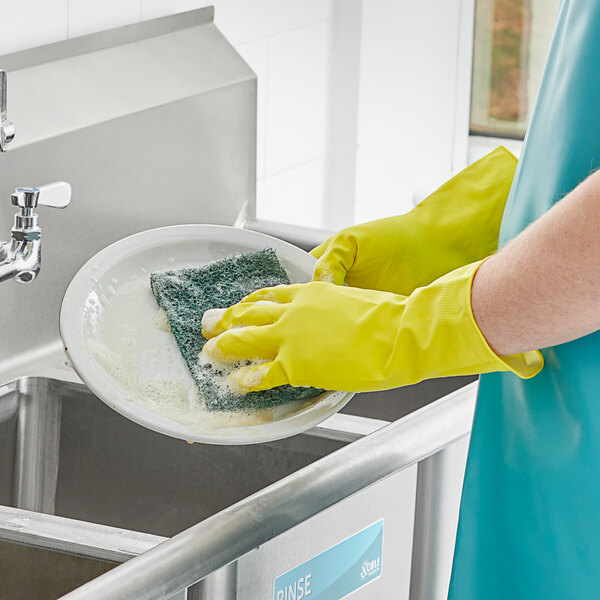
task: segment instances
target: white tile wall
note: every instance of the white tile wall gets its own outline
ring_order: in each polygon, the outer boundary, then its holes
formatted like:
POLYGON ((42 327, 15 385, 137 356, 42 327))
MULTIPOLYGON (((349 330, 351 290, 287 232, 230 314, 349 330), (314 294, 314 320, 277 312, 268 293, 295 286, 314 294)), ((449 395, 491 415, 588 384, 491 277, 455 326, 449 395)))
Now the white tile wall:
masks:
POLYGON ((142 14, 142 0, 69 0, 68 23, 68 37, 75 37, 92 33, 115 27, 139 22, 142 14))
POLYGON ((3 0, 1 4, 2 16, 2 34, 0 38, 0 55, 66 39, 68 34, 68 0, 3 0))
POLYGON ((142 19, 148 19, 193 9, 210 4, 215 7, 215 22, 233 45, 264 39, 279 33, 327 19, 329 10, 329 0, 215 0, 211 2, 206 0, 143 0, 142 19))
POLYGON ((327 19, 329 3, 327 0, 256 0, 249 1, 230 0, 215 0, 215 11, 220 12, 223 30, 233 44, 237 44, 257 39, 261 39, 299 27, 327 19))
POLYGON ((206 0, 142 0, 142 11, 141 20, 147 20, 178 13, 192 10, 210 5, 214 5, 214 3, 206 0))
POLYGON ((215 23, 256 73, 258 78, 257 153, 257 177, 261 184, 259 188, 258 209, 263 217, 292 222, 310 223, 317 225, 322 191, 320 160, 323 154, 324 119, 326 98, 327 28, 331 0, 187 0, 2 0, 6 26, 0 42, 0 55, 19 50, 124 25, 203 7, 211 4, 215 6, 215 23), (298 189, 303 190, 301 206, 318 207, 307 217, 306 210, 297 210, 298 189), (269 190, 268 197, 263 194, 262 190, 269 190))
POLYGON ((266 178, 258 182, 257 194, 259 201, 257 207, 257 217, 275 221, 285 222, 308 227, 319 227, 321 215, 321 202, 323 171, 323 162, 320 158, 308 163, 266 178))
POLYGON ((325 135, 327 28, 326 23, 322 22, 290 31, 270 38, 267 99, 268 117, 266 151, 266 175, 272 175, 323 156, 325 135))
POLYGON ((375 0, 363 0, 360 104, 357 165, 356 220, 361 221, 404 212, 412 208, 413 190, 426 182, 447 176, 451 173, 455 118, 459 0, 421 0, 411 3, 375 0))

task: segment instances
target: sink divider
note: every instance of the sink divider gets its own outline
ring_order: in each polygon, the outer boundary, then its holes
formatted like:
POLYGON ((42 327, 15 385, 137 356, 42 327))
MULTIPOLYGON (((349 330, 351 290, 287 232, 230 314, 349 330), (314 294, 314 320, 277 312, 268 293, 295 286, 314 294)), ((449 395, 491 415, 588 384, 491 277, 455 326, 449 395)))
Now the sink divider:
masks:
POLYGON ((61 398, 50 379, 38 378, 25 378, 19 380, 17 389, 19 412, 16 450, 15 473, 14 505, 27 510, 50 514, 54 514, 59 457, 61 398))
POLYGON ((0 506, 0 540, 8 541, 54 551, 62 552, 82 557, 121 563, 133 558, 168 540, 165 537, 123 529, 16 508, 0 506))

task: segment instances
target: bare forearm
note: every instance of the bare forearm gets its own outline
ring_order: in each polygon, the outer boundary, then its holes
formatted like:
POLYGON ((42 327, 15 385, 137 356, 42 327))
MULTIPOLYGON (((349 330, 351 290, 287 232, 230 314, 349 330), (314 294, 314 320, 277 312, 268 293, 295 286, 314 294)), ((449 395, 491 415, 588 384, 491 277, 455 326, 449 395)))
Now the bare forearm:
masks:
POLYGON ((472 305, 475 318, 483 334, 494 351, 502 356, 567 342, 600 329, 600 171, 591 176, 479 268, 473 283, 472 305))

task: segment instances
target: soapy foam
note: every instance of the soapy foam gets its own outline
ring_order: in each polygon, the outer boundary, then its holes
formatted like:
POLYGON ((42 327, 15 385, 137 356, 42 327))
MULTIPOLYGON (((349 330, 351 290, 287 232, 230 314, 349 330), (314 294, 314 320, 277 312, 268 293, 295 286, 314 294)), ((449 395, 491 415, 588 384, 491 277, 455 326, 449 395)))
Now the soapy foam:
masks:
POLYGON ((239 362, 236 358, 227 357, 222 353, 217 344, 219 339, 225 332, 222 333, 208 340, 204 346, 205 350, 199 354, 199 359, 204 356, 207 358, 209 357, 213 360, 203 363, 208 367, 209 362, 213 362, 224 367, 227 365, 236 364, 239 362))
POLYGON ((158 309, 154 316, 152 320, 152 324, 158 329, 166 332, 170 332, 171 330, 166 313, 163 309, 158 309))
POLYGON ((211 374, 213 384, 217 391, 221 395, 226 395, 230 393, 235 393, 235 391, 229 382, 228 377, 234 369, 233 365, 220 361, 208 356, 205 352, 200 352, 198 356, 197 362, 194 368, 201 372, 204 369, 209 368, 213 368, 213 372, 211 374))
POLYGON ((319 272, 318 281, 329 283, 334 283, 334 276, 330 269, 325 268, 321 267, 319 272))
MULTIPOLYGON (((126 397, 151 411, 185 425, 194 433, 209 435, 228 428, 245 428, 270 422, 290 412, 302 411, 304 406, 312 406, 314 402, 297 401, 283 407, 230 411, 208 411, 198 394, 192 378, 169 328, 164 311, 157 311, 156 304, 149 286, 149 276, 142 274, 137 278, 120 284, 113 295, 102 294, 88 297, 88 317, 93 317, 93 325, 88 334, 88 349, 97 362, 122 388, 126 397)), ((223 365, 222 374, 215 383, 225 389, 231 389, 231 383, 226 379, 233 370, 232 365, 223 365)), ((199 356, 199 367, 206 358, 199 356)), ((266 361, 252 361, 253 365, 266 361)), ((253 435, 248 428, 248 436, 253 435)))
POLYGON ((204 312, 202 319, 202 331, 208 334, 210 334, 216 330, 216 326, 223 316, 226 310, 225 308, 217 308, 213 309, 210 309, 204 312))
MULTIPOLYGON (((269 361, 262 359, 252 359, 244 361, 243 364, 239 362, 229 363, 217 360, 213 356, 209 357, 204 351, 199 354, 196 368, 201 370, 208 367, 212 367, 215 369, 211 376, 213 384, 221 395, 225 395, 229 393, 240 394, 246 393, 246 391, 238 386, 236 380, 231 378, 232 373, 236 372, 241 366, 247 367, 260 365, 269 361)), ((258 380, 251 385, 256 385, 261 382, 258 380)), ((246 385, 246 380, 243 380, 243 385, 246 385)))
MULTIPOLYGON (((244 368, 238 372, 236 378, 228 380, 231 386, 232 386, 236 393, 246 393, 249 389, 253 388, 261 383, 265 372, 261 370, 244 368)), ((250 366, 256 366, 256 362, 254 365, 247 365, 250 366)))
MULTIPOLYGON (((149 377, 142 376, 138 365, 130 358, 113 350, 106 345, 89 340, 88 345, 90 352, 101 366, 124 388, 132 400, 154 412, 187 426, 195 433, 211 433, 218 429, 249 426, 272 422, 275 412, 273 408, 250 411, 207 411, 203 403, 197 397, 192 379, 187 381, 182 377, 172 377, 162 374, 149 377)), ((225 376, 220 385, 228 386, 225 376)))

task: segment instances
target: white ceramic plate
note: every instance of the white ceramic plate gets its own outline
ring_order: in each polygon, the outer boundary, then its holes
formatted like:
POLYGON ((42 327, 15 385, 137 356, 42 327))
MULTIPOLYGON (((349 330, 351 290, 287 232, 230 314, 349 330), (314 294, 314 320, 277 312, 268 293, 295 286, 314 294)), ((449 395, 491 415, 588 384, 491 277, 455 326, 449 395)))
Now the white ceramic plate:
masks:
POLYGON ((263 234, 243 229, 212 225, 182 225, 149 230, 123 239, 102 250, 86 263, 73 278, 64 296, 60 316, 60 330, 67 354, 75 370, 94 394, 124 416, 155 431, 185 440, 217 444, 245 444, 269 441, 294 435, 312 427, 341 409, 354 394, 343 392, 328 392, 309 402, 299 401, 275 408, 245 413, 209 412, 197 403, 195 386, 171 333, 165 326, 149 286, 149 273, 202 265, 225 257, 270 247, 274 249, 293 282, 308 282, 312 277, 315 259, 297 247, 263 234))

